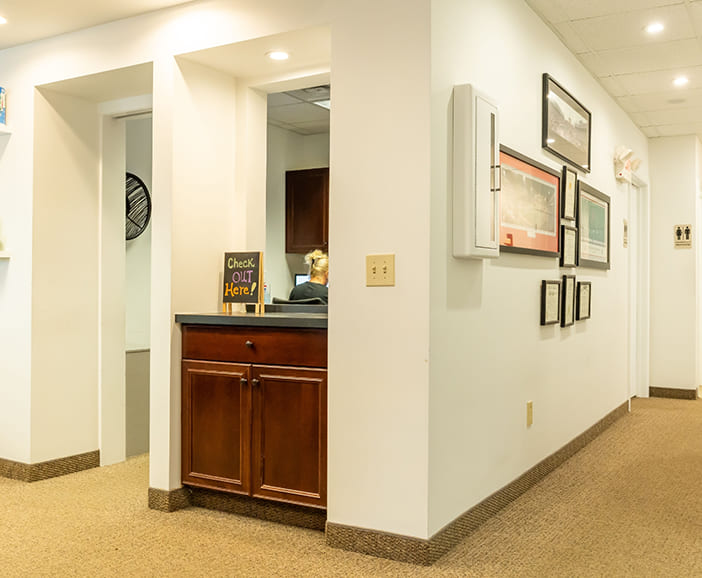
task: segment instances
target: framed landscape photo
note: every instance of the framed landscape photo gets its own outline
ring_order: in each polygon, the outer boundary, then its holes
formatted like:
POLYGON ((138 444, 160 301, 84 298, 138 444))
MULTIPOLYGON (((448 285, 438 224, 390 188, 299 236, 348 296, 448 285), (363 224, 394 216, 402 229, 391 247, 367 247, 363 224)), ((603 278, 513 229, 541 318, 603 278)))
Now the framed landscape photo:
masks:
POLYGON ((590 173, 591 127, 591 113, 576 99, 548 74, 544 72, 543 77, 542 125, 542 147, 581 170, 590 173))
POLYGON ((561 246, 560 267, 576 267, 578 264, 578 230, 574 227, 567 225, 561 225, 561 246))
POLYGON ((582 320, 589 319, 591 311, 591 282, 578 282, 577 285, 576 314, 576 320, 582 320))
POLYGON ((564 275, 562 281, 561 320, 561 326, 564 327, 569 326, 574 324, 575 320, 576 290, 576 277, 573 275, 564 275))
POLYGON ((610 269, 610 198, 604 194, 583 182, 578 181, 579 265, 583 267, 610 269))
POLYGON ((559 257, 560 239, 559 221, 560 195, 560 173, 504 146, 500 146, 501 182, 500 205, 500 247, 506 251, 554 257, 559 257))
POLYGON ((569 220, 575 221, 576 217, 577 195, 576 187, 577 185, 577 172, 564 165, 561 183, 561 218, 569 220))
POLYGON ((541 288, 541 325, 559 324, 560 320, 560 308, 561 286, 561 281, 543 280, 541 288))

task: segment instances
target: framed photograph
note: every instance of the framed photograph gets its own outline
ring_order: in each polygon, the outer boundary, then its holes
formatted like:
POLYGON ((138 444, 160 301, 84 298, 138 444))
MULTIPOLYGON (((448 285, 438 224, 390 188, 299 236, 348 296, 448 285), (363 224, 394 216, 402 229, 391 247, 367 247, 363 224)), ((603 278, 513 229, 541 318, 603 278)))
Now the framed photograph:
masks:
POLYGON ((590 173, 591 123, 591 113, 577 100, 548 74, 544 72, 543 77, 542 125, 542 147, 581 170, 590 173))
POLYGON ((560 240, 559 219, 560 173, 504 146, 500 146, 501 182, 500 205, 500 247, 506 251, 554 257, 559 257, 560 240))
POLYGON ((578 282, 577 285, 576 314, 576 320, 582 320, 589 319, 591 310, 591 282, 578 282))
POLYGON ((561 246, 560 267, 576 267, 578 264, 578 230, 574 227, 567 225, 561 225, 561 246))
POLYGON ((604 269, 610 269, 610 198, 580 180, 578 186, 579 263, 581 267, 604 269))
POLYGON ((577 193, 576 189, 577 181, 577 174, 575 171, 564 165, 561 183, 562 187, 561 194, 561 218, 575 221, 576 217, 576 209, 577 193))
POLYGON ((562 282, 561 318, 561 326, 564 327, 569 326, 574 324, 575 320, 576 290, 576 277, 573 275, 564 275, 562 282))
POLYGON ((543 280, 541 288, 541 325, 559 324, 560 320, 561 281, 543 280))

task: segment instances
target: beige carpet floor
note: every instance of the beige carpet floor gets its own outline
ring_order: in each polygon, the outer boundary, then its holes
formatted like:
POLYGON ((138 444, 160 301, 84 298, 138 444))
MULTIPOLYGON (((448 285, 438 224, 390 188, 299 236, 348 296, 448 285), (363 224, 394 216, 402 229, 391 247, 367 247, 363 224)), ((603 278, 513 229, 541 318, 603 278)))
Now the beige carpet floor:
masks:
POLYGON ((148 459, 145 455, 117 465, 30 484, 0 478, 0 577, 50 576, 422 576, 541 577, 634 576, 639 577, 702 576, 702 400, 638 399, 632 401, 632 411, 553 473, 490 520, 432 567, 418 567, 328 548, 321 533, 195 508, 168 514, 147 509, 148 459))

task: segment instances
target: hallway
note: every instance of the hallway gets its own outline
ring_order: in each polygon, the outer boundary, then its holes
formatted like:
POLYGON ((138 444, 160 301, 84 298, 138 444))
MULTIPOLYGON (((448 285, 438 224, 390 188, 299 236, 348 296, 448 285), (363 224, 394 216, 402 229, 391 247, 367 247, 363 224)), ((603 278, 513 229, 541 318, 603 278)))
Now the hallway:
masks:
POLYGON ((701 402, 654 398, 632 400, 632 411, 554 472, 498 514, 429 569, 327 548, 322 533, 193 508, 169 514, 147 509, 148 457, 140 456, 124 463, 31 484, 0 478, 0 572, 5 576, 486 576, 702 576, 702 492, 698 491, 702 477, 702 406, 701 402))

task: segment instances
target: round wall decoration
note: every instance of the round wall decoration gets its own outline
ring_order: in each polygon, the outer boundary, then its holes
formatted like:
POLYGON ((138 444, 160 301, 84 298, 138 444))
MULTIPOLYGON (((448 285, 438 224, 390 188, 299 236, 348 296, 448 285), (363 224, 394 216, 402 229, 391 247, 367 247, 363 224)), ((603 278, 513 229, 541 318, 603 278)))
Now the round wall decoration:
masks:
POLYGON ((136 238, 143 233, 147 227, 150 220, 151 212, 151 199, 150 194, 146 186, 142 180, 134 174, 126 172, 126 239, 131 240, 136 238))

